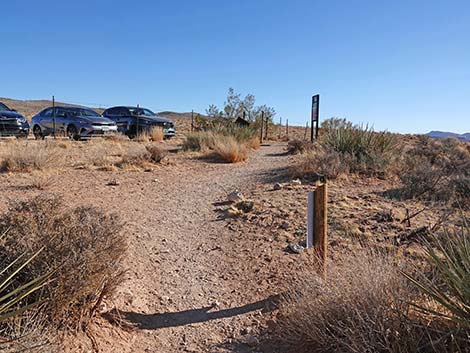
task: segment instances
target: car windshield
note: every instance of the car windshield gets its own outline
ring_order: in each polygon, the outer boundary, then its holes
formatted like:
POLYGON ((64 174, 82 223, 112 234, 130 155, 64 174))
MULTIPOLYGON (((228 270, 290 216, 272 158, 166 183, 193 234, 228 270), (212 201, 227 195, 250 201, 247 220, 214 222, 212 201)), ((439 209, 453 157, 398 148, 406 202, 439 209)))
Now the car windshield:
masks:
POLYGON ((151 110, 143 108, 129 108, 130 111, 132 115, 140 115, 149 116, 153 116, 155 115, 151 110))
POLYGON ((98 116, 100 115, 96 112, 90 109, 86 109, 79 108, 79 109, 68 110, 68 115, 75 116, 90 116, 90 117, 94 116, 98 116))
POLYGON ((5 104, 1 103, 0 104, 0 110, 5 111, 10 111, 10 110, 5 104))

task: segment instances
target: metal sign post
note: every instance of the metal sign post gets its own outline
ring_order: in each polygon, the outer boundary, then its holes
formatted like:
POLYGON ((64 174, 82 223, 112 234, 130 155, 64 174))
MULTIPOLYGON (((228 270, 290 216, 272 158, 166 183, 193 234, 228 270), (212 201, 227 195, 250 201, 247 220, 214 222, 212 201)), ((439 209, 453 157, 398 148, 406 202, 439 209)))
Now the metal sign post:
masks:
POLYGON ((56 117, 55 102, 55 98, 56 97, 52 96, 53 115, 53 137, 55 140, 56 136, 56 117))
POLYGON ((310 139, 312 143, 314 139, 314 129, 315 131, 315 138, 318 139, 319 121, 319 109, 320 95, 318 94, 313 96, 312 95, 312 99, 311 120, 311 135, 310 139))

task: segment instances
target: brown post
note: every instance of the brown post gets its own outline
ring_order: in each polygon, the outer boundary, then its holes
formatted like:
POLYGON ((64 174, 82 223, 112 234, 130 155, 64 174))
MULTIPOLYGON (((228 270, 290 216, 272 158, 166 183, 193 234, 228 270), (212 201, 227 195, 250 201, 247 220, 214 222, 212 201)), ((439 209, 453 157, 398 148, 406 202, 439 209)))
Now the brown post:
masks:
POLYGON ((269 119, 266 115, 265 128, 265 140, 269 139, 268 138, 268 129, 269 123, 269 119))
POLYGON ((261 112, 260 131, 260 143, 263 143, 263 133, 264 117, 264 111, 261 112))
POLYGON ((317 187, 314 193, 314 220, 313 245, 320 259, 323 273, 325 273, 326 266, 327 252, 327 183, 323 183, 317 187))
POLYGON ((193 131, 194 127, 194 110, 192 110, 191 115, 191 132, 193 131))
POLYGON ((286 135, 288 138, 289 134, 289 128, 288 119, 286 119, 286 135))

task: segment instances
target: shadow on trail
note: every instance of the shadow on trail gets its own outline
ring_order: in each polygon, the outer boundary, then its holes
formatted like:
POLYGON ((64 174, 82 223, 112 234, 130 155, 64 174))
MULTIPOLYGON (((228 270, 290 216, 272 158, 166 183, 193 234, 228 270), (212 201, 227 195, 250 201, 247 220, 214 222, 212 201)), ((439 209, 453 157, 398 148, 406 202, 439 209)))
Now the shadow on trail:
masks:
POLYGON ((111 322, 115 322, 117 317, 122 319, 134 325, 137 329, 154 330, 165 328, 176 327, 191 324, 205 322, 218 319, 233 317, 261 309, 265 312, 273 311, 279 301, 279 296, 271 296, 265 299, 238 307, 209 312, 213 307, 205 307, 198 309, 187 310, 178 312, 159 313, 151 314, 144 314, 132 312, 128 312, 113 310, 111 312, 103 314, 104 318, 111 322))

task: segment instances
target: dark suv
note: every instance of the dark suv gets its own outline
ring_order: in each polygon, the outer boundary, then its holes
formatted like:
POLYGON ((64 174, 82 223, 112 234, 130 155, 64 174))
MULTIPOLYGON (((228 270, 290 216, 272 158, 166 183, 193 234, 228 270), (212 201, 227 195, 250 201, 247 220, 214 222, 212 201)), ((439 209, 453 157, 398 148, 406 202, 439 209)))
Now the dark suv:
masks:
POLYGON ((29 133, 29 125, 24 116, 18 113, 13 109, 11 109, 4 104, 0 102, 0 136, 6 136, 27 137, 29 133))
POLYGON ((155 127, 161 127, 165 138, 173 137, 176 133, 174 123, 170 120, 160 116, 148 109, 139 107, 121 106, 113 107, 108 109, 103 112, 103 116, 112 120, 118 125, 118 131, 129 136, 131 138, 135 137, 138 133, 146 132, 150 132, 151 129, 155 127))

